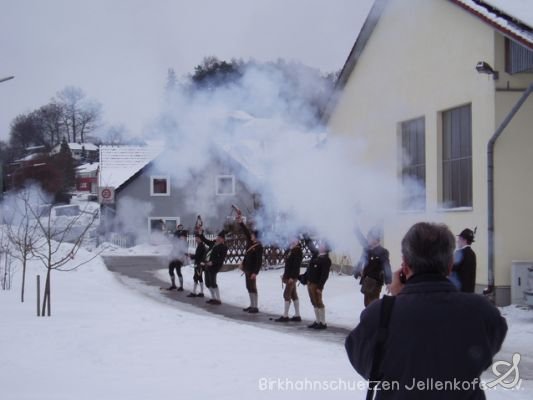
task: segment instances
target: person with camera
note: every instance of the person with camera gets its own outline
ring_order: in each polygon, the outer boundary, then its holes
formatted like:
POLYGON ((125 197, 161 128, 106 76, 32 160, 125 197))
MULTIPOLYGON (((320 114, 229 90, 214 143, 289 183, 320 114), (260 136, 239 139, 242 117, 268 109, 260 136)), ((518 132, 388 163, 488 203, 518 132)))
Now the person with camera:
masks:
POLYGON ((327 328, 325 313, 325 306, 323 302, 323 292, 325 284, 329 276, 330 269, 332 264, 329 255, 330 248, 325 241, 321 241, 317 250, 312 240, 308 237, 305 237, 305 243, 311 252, 312 256, 305 274, 305 279, 307 283, 309 296, 315 312, 315 321, 311 324, 307 328, 322 330, 327 328))
POLYGON ((283 315, 275 320, 277 322, 290 322, 288 321, 298 322, 302 321, 299 308, 299 300, 296 288, 303 258, 303 253, 300 241, 297 237, 292 242, 288 253, 285 259, 285 263, 284 272, 282 276, 282 281, 285 286, 283 293, 284 303, 284 311, 283 315), (293 303, 295 312, 293 317, 289 318, 288 316, 291 300, 293 303))
POLYGON ((355 230, 363 250, 361 257, 354 273, 354 279, 360 278, 361 291, 364 296, 364 304, 366 308, 372 301, 379 299, 383 285, 386 284, 388 291, 392 276, 388 250, 381 246, 381 230, 375 227, 370 230, 365 238, 359 228, 355 230))
POLYGON ((245 252, 241 267, 245 275, 245 281, 250 300, 250 305, 242 310, 254 314, 259 312, 258 305, 257 277, 261 269, 263 257, 263 247, 261 243, 258 239, 259 232, 256 230, 250 231, 244 223, 240 209, 237 214, 236 221, 247 238, 245 252))
POLYGON ((394 273, 390 296, 375 301, 362 311, 359 323, 346 339, 345 346, 348 357, 355 370, 369 382, 369 394, 377 393, 376 399, 394 398, 399 399, 429 398, 434 399, 485 399, 480 378, 481 373, 491 365, 493 356, 499 351, 506 335, 507 325, 499 310, 483 296, 459 292, 447 278, 453 266, 454 236, 445 224, 422 222, 412 226, 405 235, 401 243, 402 264, 400 270, 394 273))

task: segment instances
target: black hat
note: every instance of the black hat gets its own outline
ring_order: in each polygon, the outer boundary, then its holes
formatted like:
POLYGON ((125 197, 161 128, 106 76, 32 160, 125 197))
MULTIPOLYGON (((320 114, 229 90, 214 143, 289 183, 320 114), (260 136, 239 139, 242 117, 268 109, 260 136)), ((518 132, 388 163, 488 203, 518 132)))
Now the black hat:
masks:
POLYGON ((223 239, 225 239, 226 232, 224 231, 226 230, 224 230, 220 231, 217 235, 217 237, 219 237, 223 239))
POLYGON ((474 241, 474 231, 468 228, 466 228, 458 235, 456 235, 466 240, 468 244, 473 243, 474 241))

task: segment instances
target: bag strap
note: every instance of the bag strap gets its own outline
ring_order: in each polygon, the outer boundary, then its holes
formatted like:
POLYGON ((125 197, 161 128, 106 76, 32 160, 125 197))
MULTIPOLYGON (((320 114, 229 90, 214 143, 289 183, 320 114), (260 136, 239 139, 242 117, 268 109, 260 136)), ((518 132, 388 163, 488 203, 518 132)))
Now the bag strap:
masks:
POLYGON ((388 334, 388 329, 391 315, 396 297, 394 296, 383 296, 380 312, 380 317, 374 351, 374 355, 369 380, 369 384, 366 400, 372 400, 374 396, 374 389, 377 383, 380 379, 380 369, 384 351, 384 347, 388 334))

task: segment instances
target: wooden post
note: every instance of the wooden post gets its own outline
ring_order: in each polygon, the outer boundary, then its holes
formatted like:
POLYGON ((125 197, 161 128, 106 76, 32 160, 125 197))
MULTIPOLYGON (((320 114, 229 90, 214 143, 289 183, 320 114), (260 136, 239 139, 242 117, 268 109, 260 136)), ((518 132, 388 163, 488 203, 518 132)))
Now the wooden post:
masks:
POLYGON ((40 275, 37 275, 37 316, 40 316, 40 275))

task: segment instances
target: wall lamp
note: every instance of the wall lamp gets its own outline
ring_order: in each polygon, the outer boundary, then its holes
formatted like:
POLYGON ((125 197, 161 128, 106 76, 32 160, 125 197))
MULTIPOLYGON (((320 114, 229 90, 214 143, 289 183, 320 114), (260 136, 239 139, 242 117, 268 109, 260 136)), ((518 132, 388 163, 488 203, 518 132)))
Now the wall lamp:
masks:
POLYGON ((484 73, 490 75, 492 75, 494 80, 497 80, 499 77, 499 72, 494 70, 493 69, 488 63, 484 61, 481 61, 477 63, 475 68, 478 73, 484 73))

